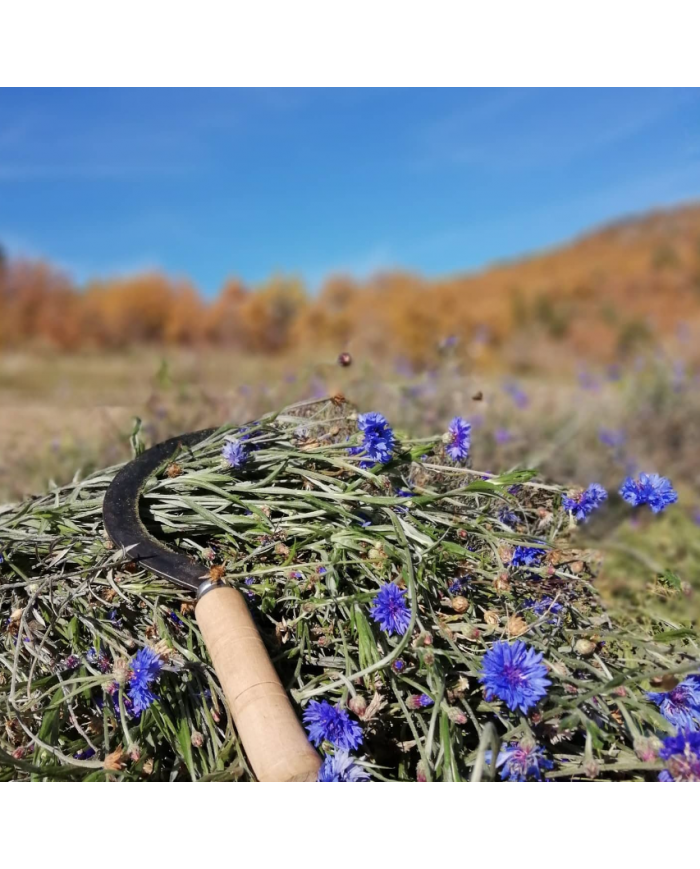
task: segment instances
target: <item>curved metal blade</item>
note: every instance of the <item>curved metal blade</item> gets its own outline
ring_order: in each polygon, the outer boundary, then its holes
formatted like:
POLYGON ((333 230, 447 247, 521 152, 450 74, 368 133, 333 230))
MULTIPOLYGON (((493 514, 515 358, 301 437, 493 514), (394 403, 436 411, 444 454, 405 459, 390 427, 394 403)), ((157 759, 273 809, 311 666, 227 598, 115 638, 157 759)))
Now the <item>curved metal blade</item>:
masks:
POLYGON ((169 548, 152 536, 142 522, 139 513, 139 500, 146 481, 159 467, 176 456, 181 449, 198 443, 216 431, 216 429, 206 429, 170 439, 148 449, 121 469, 108 488, 103 501, 103 520, 108 536, 116 546, 124 547, 128 555, 154 573, 186 588, 196 590, 208 578, 204 568, 183 554, 169 548))

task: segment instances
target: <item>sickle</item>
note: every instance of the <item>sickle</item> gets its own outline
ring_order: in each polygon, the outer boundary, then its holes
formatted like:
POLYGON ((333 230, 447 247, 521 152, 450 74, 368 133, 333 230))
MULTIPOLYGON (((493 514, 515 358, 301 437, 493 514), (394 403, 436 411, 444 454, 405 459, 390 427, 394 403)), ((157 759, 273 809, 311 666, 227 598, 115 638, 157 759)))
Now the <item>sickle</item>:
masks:
POLYGON ((108 488, 103 502, 103 519, 108 536, 116 546, 123 547, 129 556, 154 573, 180 586, 197 592, 195 616, 230 709, 233 721, 258 781, 316 781, 321 760, 310 744, 272 664, 242 595, 232 587, 212 582, 201 566, 184 555, 165 546, 148 532, 139 515, 139 500, 148 479, 162 466, 173 459, 182 449, 200 442, 214 433, 217 429, 206 429, 167 440, 147 450, 120 470, 108 488))

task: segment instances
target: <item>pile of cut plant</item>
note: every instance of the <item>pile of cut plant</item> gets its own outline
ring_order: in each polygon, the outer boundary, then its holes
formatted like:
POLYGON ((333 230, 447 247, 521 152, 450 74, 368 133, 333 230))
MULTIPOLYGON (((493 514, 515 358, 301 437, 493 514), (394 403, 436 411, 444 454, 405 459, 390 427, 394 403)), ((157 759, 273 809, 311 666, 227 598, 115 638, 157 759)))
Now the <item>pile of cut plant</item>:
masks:
MULTIPOLYGON (((469 468, 470 425, 458 417, 444 434, 417 440, 393 429, 380 413, 359 414, 339 398, 296 405, 242 427, 225 426, 192 448, 183 449, 149 481, 143 496, 143 518, 152 534, 202 565, 202 574, 241 590, 310 740, 323 757, 319 781, 647 780, 700 780, 700 685, 697 637, 689 627, 647 615, 617 624, 594 591, 597 554, 576 547, 578 525, 604 506, 606 492, 595 485, 582 492, 566 492, 523 469, 495 476, 469 468)), ((18 505, 0 508, 0 701, 4 726, 0 735, 0 778, 46 780, 253 780, 193 615, 194 597, 155 576, 108 541, 102 522, 102 496, 119 468, 115 466, 18 505)), ((624 483, 622 497, 640 510, 660 510, 675 499, 667 480, 646 475, 624 483)))

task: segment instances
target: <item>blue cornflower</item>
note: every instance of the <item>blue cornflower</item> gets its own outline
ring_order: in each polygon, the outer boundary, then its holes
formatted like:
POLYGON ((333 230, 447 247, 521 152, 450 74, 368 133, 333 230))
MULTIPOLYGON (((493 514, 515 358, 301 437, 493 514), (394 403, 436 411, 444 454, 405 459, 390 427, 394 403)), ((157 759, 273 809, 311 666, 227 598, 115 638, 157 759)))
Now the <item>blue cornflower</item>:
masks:
POLYGON ((470 446, 471 425, 460 416, 453 418, 449 425, 447 435, 449 439, 446 446, 446 451, 451 460, 457 462, 466 460, 469 454, 470 446))
POLYGON ((505 525, 512 528, 514 526, 518 523, 518 516, 506 507, 505 507, 498 511, 497 517, 500 522, 505 525))
POLYGON ((370 613, 374 621, 378 622, 382 630, 390 634, 403 634, 407 631, 410 621, 410 611, 406 598, 406 590, 393 583, 387 583, 382 586, 372 602, 370 613))
POLYGON ((357 428, 367 437, 383 437, 388 430, 390 431, 389 425, 387 419, 381 414, 377 412, 367 412, 369 413, 360 414, 357 419, 357 428))
POLYGON ((665 718, 679 729, 693 731, 698 730, 700 723, 700 685, 697 680, 691 677, 685 680, 668 692, 646 692, 647 699, 657 705, 665 718))
POLYGON ((479 680, 486 688, 486 699, 490 701, 496 697, 504 702, 512 712, 518 709, 525 713, 547 694, 547 688, 551 683, 547 676, 547 668, 542 662, 542 654, 517 639, 513 644, 500 640, 484 655, 482 675, 479 680))
POLYGON ((686 731, 665 739, 659 753, 660 758, 666 762, 666 769, 659 774, 659 781, 668 782, 700 782, 700 733, 686 731))
POLYGON ((245 464, 247 457, 247 452, 244 444, 240 441, 236 439, 231 439, 226 441, 222 449, 222 456, 229 466, 233 468, 239 469, 245 464))
POLYGON ((339 750, 333 755, 327 755, 319 771, 317 781, 320 782, 364 782, 369 781, 369 777, 363 768, 354 762, 353 758, 345 750, 339 750))
MULTIPOLYGON (((545 596, 538 600, 529 600, 525 601, 524 606, 531 610, 536 614, 540 616, 547 614, 554 616, 558 615, 562 610, 562 604, 556 601, 550 596, 545 596)), ((557 619, 549 619, 550 623, 555 622, 557 619)))
POLYGON ((351 455, 363 454, 365 458, 360 463, 360 468, 368 468, 378 463, 386 463, 390 461, 394 447, 394 434, 385 417, 381 414, 374 412, 369 412, 358 417, 357 425, 363 436, 362 444, 348 449, 351 455))
POLYGON ((608 496, 606 490, 600 485, 596 483, 591 483, 586 490, 572 497, 564 497, 562 502, 564 509, 570 512, 578 522, 585 522, 593 512, 601 506, 608 496))
POLYGON ((539 548, 523 546, 516 546, 513 552, 510 563, 511 567, 524 567, 539 566, 545 555, 545 551, 539 548))
MULTIPOLYGON (((542 776, 542 771, 553 768, 553 762, 546 757, 543 749, 530 739, 523 739, 522 741, 509 744, 500 750, 497 758, 496 767, 501 768, 500 779, 518 782, 523 782, 530 778, 541 782, 542 776)), ((492 751, 486 751, 485 756, 486 763, 491 763, 492 751)))
POLYGON ((425 693, 419 695, 417 694, 409 695, 406 699, 406 704, 409 709, 416 710, 429 707, 434 705, 434 701, 425 693))
POLYGON ((450 594, 456 595, 460 593, 463 589, 465 584, 468 580, 463 577, 458 577, 450 582, 448 586, 448 590, 450 594))
POLYGON ((656 474, 649 474, 641 473, 637 482, 629 476, 623 483, 619 493, 625 501, 636 507, 644 504, 648 504, 653 513, 659 513, 667 506, 677 501, 678 496, 669 479, 656 474))
POLYGON ((148 647, 144 647, 138 651, 132 659, 130 664, 132 673, 128 687, 128 695, 133 704, 133 711, 135 715, 139 715, 153 703, 157 698, 150 690, 151 683, 157 679, 163 665, 162 660, 158 654, 148 647))
POLYGON ((347 710, 332 705, 326 701, 319 702, 311 700, 303 714, 304 723, 309 733, 309 739, 316 747, 326 740, 341 749, 350 750, 357 749, 363 740, 362 730, 359 724, 351 719, 347 710))

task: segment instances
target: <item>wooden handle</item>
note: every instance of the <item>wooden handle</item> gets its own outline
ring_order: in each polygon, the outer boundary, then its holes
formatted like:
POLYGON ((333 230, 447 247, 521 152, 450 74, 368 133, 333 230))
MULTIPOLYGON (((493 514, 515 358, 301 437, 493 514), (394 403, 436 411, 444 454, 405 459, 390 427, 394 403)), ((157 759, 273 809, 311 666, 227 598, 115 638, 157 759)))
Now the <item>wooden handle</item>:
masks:
POLYGON ((249 761, 258 780, 262 782, 315 781, 322 760, 310 744, 271 662, 261 638, 254 624, 243 596, 228 585, 209 590, 196 605, 195 615, 231 711, 234 723, 249 761))

